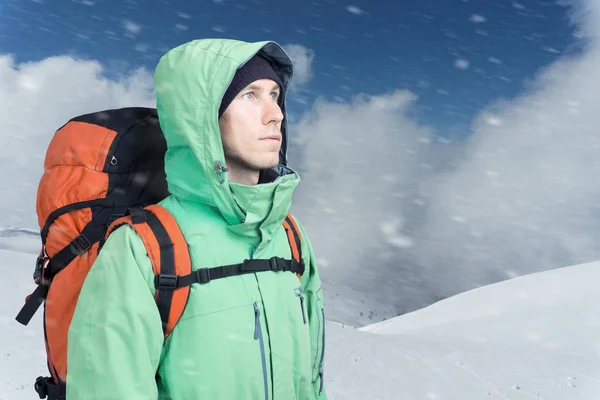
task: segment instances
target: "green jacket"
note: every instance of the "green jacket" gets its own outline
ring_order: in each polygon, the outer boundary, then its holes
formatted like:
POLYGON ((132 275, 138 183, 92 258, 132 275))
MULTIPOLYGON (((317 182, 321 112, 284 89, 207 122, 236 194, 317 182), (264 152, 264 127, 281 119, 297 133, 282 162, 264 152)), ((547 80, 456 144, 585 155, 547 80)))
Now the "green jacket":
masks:
MULTIPOLYGON (((312 248, 302 225, 298 223, 302 236, 302 253, 306 269, 300 281, 293 273, 269 271, 226 278, 192 286, 187 307, 172 334, 164 342, 160 316, 154 298, 154 276, 150 262, 140 238, 130 226, 123 226, 110 235, 84 282, 69 332, 68 345, 67 400, 106 399, 238 400, 243 399, 292 400, 326 399, 325 389, 321 390, 325 342, 323 300, 320 280, 312 248)), ((298 174, 285 165, 286 145, 282 146, 282 163, 274 170, 279 175, 273 182, 250 186, 229 182, 226 173, 215 171, 215 162, 225 163, 217 117, 221 99, 237 68, 259 51, 264 51, 280 64, 278 72, 287 88, 292 72, 291 61, 278 44, 271 42, 247 43, 230 40, 197 40, 173 49, 160 60, 155 73, 157 108, 168 146, 165 162, 170 196, 160 203, 176 217, 189 245, 193 269, 239 263, 248 258, 292 257, 283 222, 291 206, 292 194, 300 179, 298 174)))

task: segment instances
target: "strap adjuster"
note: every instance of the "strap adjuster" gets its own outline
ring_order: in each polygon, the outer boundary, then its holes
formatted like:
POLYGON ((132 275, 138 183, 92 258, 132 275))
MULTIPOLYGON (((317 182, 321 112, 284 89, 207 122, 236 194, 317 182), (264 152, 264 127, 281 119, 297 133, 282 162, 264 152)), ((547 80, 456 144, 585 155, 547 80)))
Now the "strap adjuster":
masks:
POLYGON ((205 284, 211 281, 212 279, 210 271, 208 268, 203 268, 196 270, 197 283, 198 282, 202 284, 205 284))
POLYGON ((43 277, 47 278, 44 276, 45 268, 46 264, 49 260, 45 252, 45 248, 43 248, 42 251, 38 257, 36 261, 36 265, 34 270, 33 277, 34 282, 39 285, 42 281, 42 277, 43 277))
POLYGON ((290 271, 294 272, 298 274, 303 275, 305 270, 305 266, 303 262, 299 262, 292 258, 290 265, 290 271))
POLYGON ((158 274, 155 278, 155 286, 160 290, 173 290, 177 289, 178 285, 178 275, 158 274))
POLYGON ((250 271, 251 259, 246 259, 242 262, 240 271, 243 273, 249 271, 250 271))
POLYGON ((269 261, 270 267, 272 271, 285 271, 285 266, 282 259, 278 257, 273 257, 269 259, 269 261))
POLYGON ((81 234, 75 238, 70 244, 69 247, 73 254, 80 255, 86 252, 92 245, 91 243, 84 234, 81 234))

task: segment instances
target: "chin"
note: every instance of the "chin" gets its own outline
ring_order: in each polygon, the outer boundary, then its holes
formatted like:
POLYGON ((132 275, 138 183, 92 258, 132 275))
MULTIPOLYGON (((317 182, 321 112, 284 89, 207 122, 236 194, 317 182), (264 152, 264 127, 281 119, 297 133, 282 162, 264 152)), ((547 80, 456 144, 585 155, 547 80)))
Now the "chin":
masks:
POLYGON ((279 164, 279 153, 276 153, 276 154, 267 158, 261 163, 261 168, 259 169, 267 169, 275 167, 279 164))
POLYGON ((259 169, 270 169, 276 167, 279 163, 277 159, 277 162, 266 163, 259 169))
POLYGON ((257 171, 274 168, 275 167, 279 164, 279 160, 277 157, 277 161, 271 161, 263 160, 254 162, 250 162, 246 163, 247 168, 257 171))

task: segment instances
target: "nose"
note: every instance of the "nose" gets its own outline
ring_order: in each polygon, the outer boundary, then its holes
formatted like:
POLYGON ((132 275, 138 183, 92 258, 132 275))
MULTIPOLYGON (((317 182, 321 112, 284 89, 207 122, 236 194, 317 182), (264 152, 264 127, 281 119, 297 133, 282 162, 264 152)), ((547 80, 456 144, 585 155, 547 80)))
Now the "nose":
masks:
POLYGON ((278 124, 282 121, 284 117, 281 109, 278 103, 273 101, 268 101, 263 112, 263 123, 266 125, 272 123, 278 124))

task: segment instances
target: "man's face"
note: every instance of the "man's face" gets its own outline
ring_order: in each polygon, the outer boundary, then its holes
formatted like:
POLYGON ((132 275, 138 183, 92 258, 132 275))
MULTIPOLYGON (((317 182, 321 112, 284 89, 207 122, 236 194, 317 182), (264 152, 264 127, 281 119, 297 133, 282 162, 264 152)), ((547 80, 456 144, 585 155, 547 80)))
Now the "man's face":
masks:
POLYGON ((270 79, 261 79, 251 83, 238 94, 228 107, 219 120, 219 124, 227 166, 231 168, 236 168, 248 171, 257 171, 279 165, 279 151, 282 143, 281 126, 283 114, 278 104, 280 93, 279 85, 270 79))

